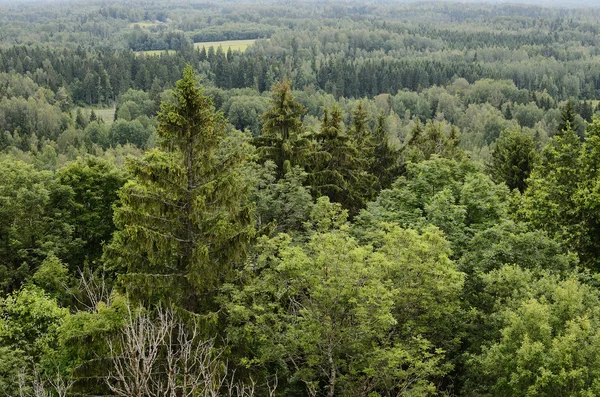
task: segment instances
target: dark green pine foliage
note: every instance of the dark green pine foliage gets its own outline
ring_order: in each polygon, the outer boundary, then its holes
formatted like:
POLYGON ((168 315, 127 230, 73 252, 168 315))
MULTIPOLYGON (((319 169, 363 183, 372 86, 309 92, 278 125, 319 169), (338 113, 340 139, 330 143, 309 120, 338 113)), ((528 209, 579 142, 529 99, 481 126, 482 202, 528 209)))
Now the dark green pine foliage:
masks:
POLYGON ((322 196, 328 196, 331 201, 339 203, 349 211, 350 215, 354 215, 362 208, 368 200, 372 199, 376 191, 372 187, 374 178, 363 169, 363 164, 360 158, 358 150, 349 136, 342 133, 343 126, 341 110, 336 106, 331 110, 331 114, 325 109, 320 131, 313 135, 316 147, 312 154, 308 180, 315 198, 322 196))
POLYGON ((540 162, 534 169, 528 182, 528 188, 523 197, 522 212, 535 228, 545 231, 566 247, 579 255, 580 264, 596 269, 600 268, 600 208, 600 120, 595 118, 587 127, 584 143, 581 143, 576 133, 570 127, 553 137, 543 150, 540 162))
POLYGON ((215 58, 215 67, 214 65, 215 80, 216 86, 222 88, 226 88, 230 87, 231 75, 229 66, 229 62, 225 53, 221 45, 216 49, 215 58))
POLYGON ((557 131, 558 134, 561 134, 569 129, 575 129, 576 127, 575 111, 571 100, 569 100, 564 107, 561 112, 561 119, 558 126, 557 131))
POLYGON ((257 148, 258 155, 261 161, 271 160, 277 165, 277 180, 281 178, 296 165, 301 165, 309 146, 308 140, 302 136, 303 126, 301 119, 306 111, 303 106, 295 101, 292 95, 290 83, 287 79, 275 84, 272 89, 271 106, 262 116, 263 130, 263 135, 254 139, 253 143, 257 148))
POLYGON ((67 216, 69 222, 73 227, 73 235, 79 243, 70 249, 64 259, 74 267, 82 267, 86 261, 91 265, 102 256, 102 245, 109 242, 114 231, 113 214, 113 204, 118 200, 118 191, 124 184, 126 180, 124 173, 108 161, 90 156, 70 163, 56 172, 57 181, 62 185, 69 187, 72 191, 72 198, 67 216))
POLYGON ((513 116, 512 114, 511 105, 509 104, 508 103, 504 111, 504 116, 506 120, 512 120, 513 116))
POLYGON ((373 137, 374 148, 370 171, 379 181, 380 189, 388 189, 392 184, 402 173, 403 168, 400 163, 400 152, 391 146, 388 138, 388 134, 386 124, 386 117, 383 112, 378 116, 377 125, 373 137))
POLYGON ((429 159, 434 155, 445 158, 459 160, 464 157, 464 151, 459 147, 460 141, 460 134, 458 129, 454 126, 450 126, 448 131, 445 124, 437 122, 428 122, 424 129, 418 120, 412 130, 410 138, 402 148, 402 156, 404 161, 409 161, 416 163, 429 159))
POLYGON ((596 269, 600 269, 600 119, 594 117, 586 129, 585 140, 581 148, 579 182, 577 192, 573 195, 573 200, 577 209, 577 217, 580 224, 571 234, 574 245, 579 253, 582 262, 596 269))
POLYGON ((369 201, 375 198, 376 194, 381 188, 376 176, 371 173, 371 169, 374 162, 373 154, 374 156, 375 143, 373 135, 369 126, 369 116, 362 102, 359 102, 352 115, 352 125, 348 132, 352 142, 358 151, 358 158, 361 171, 354 189, 363 202, 369 201))
POLYGON ((592 121, 592 118, 594 114, 594 110, 592 102, 584 101, 579 104, 579 108, 578 111, 580 115, 585 121, 590 122, 592 121))
POLYGON ((81 112, 81 108, 78 108, 76 114, 75 124, 77 128, 81 129, 85 129, 85 128, 88 124, 89 121, 85 119, 85 118, 82 111, 81 112))
POLYGON ((359 152, 360 157, 367 167, 372 160, 374 147, 372 135, 368 125, 368 114, 362 102, 359 102, 352 115, 352 125, 349 131, 349 134, 359 152))
POLYGON ((570 245, 579 234, 578 205, 574 200, 576 196, 582 167, 580 155, 581 151, 581 143, 576 133, 569 126, 559 134, 553 136, 541 153, 540 160, 534 168, 527 182, 528 187, 523 197, 522 212, 534 228, 546 231, 549 235, 570 245))
POLYGON ((526 180, 528 179, 539 157, 537 149, 537 145, 533 137, 524 133, 519 129, 503 131, 499 138, 495 141, 492 153, 492 158, 489 168, 492 178, 496 183, 500 183, 504 182, 510 189, 518 189, 522 194, 527 186, 526 180))
POLYGON ((121 282, 130 295, 145 303, 154 304, 165 302, 195 312, 203 312, 212 303, 210 298, 229 273, 232 267, 244 258, 248 243, 253 233, 252 214, 246 203, 247 187, 241 175, 246 151, 241 145, 233 145, 227 138, 227 122, 221 113, 215 112, 211 99, 203 94, 192 67, 188 66, 184 69, 183 78, 176 83, 172 101, 162 103, 158 118, 159 147, 147 153, 142 159, 129 161, 129 168, 133 177, 120 192, 121 206, 115 210, 115 222, 118 229, 106 254, 116 267, 126 271, 121 277, 121 282))

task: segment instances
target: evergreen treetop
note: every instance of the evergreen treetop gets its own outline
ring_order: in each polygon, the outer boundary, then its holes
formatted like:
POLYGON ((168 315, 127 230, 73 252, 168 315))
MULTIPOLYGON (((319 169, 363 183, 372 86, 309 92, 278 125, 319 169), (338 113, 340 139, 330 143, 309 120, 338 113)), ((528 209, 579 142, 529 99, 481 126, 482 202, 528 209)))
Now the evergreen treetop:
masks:
POLYGON ((204 294, 215 289, 227 276, 230 269, 244 257, 249 239, 253 232, 250 209, 246 203, 247 187, 240 174, 246 153, 242 146, 228 143, 227 123, 222 114, 215 111, 210 98, 204 95, 192 68, 187 66, 182 79, 177 82, 171 101, 163 102, 158 117, 159 148, 150 151, 141 160, 131 160, 128 166, 133 177, 120 192, 121 206, 115 210, 115 220, 118 230, 107 252, 108 256, 121 272, 122 283, 132 296, 148 303, 168 302, 193 311, 201 311, 208 300, 204 294))

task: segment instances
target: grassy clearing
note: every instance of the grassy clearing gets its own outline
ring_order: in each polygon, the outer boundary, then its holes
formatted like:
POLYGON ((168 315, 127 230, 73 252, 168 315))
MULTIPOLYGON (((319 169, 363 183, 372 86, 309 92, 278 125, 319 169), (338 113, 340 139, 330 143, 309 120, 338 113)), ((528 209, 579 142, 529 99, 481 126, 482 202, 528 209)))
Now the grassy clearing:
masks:
POLYGON ((230 47, 232 51, 239 51, 243 52, 251 45, 257 40, 251 39, 253 40, 232 40, 226 41, 204 42, 194 43, 195 48, 200 48, 204 47, 207 49, 212 46, 216 48, 221 46, 225 52, 226 52, 230 47))
MULTIPOLYGON (((115 108, 101 108, 103 109, 83 107, 81 109, 84 116, 89 117, 92 108, 96 114, 98 118, 103 120, 105 124, 110 125, 114 122, 115 108)), ((73 109, 71 113, 74 120, 76 116, 77 109, 73 109)))
POLYGON ((135 25, 139 25, 142 28, 149 28, 151 27, 160 25, 160 23, 153 22, 149 21, 144 21, 140 22, 137 22, 131 23, 130 22, 129 27, 134 29, 135 25))
MULTIPOLYGON (((200 48, 204 47, 207 49, 210 47, 215 47, 215 49, 220 46, 222 47, 225 53, 230 47, 232 51, 239 51, 243 52, 251 45, 257 40, 253 39, 251 40, 231 40, 225 41, 203 42, 194 43, 194 48, 200 48)), ((136 55, 157 56, 162 54, 166 52, 170 54, 176 52, 172 50, 151 50, 149 51, 142 51, 136 52, 136 55)))
POLYGON ((151 50, 147 51, 139 51, 135 52, 135 55, 138 56, 142 55, 149 56, 158 56, 165 53, 165 52, 169 54, 173 54, 177 51, 171 50, 151 50))
POLYGON ((108 125, 112 124, 114 120, 115 110, 115 108, 109 108, 105 109, 94 109, 94 111, 99 119, 101 119, 108 125))

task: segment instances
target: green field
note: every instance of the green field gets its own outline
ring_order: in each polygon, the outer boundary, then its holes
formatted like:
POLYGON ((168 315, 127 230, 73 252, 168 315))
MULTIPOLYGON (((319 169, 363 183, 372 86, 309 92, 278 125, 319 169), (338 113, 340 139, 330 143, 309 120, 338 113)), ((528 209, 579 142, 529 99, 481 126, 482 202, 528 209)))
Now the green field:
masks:
POLYGON ((150 22, 152 21, 144 21, 140 22, 137 22, 131 23, 130 22, 129 27, 132 28, 136 25, 138 25, 142 28, 147 28, 160 25, 160 23, 150 22))
POLYGON ((115 108, 108 108, 104 109, 94 109, 94 111, 99 119, 101 119, 108 125, 112 124, 114 120, 115 110, 115 108))
MULTIPOLYGON (((105 124, 110 125, 114 122, 115 108, 102 108, 104 109, 93 108, 95 113, 98 118, 103 120, 105 124)), ((81 108, 84 116, 89 116, 90 112, 91 112, 92 108, 81 108)), ((71 113, 72 117, 75 119, 77 110, 73 109, 71 113)))
POLYGON ((152 56, 156 56, 160 55, 164 53, 172 54, 176 52, 177 51, 171 50, 151 50, 147 51, 139 51, 135 52, 136 57, 137 56, 141 55, 152 56))
POLYGON ((200 48, 204 47, 207 49, 211 46, 215 48, 221 46, 225 52, 229 47, 233 51, 239 51, 243 52, 251 45, 257 40, 251 39, 253 40, 232 40, 226 41, 204 42, 194 43, 195 48, 200 48))
MULTIPOLYGON (((226 53, 229 48, 233 51, 239 51, 243 52, 251 45, 257 40, 252 39, 250 40, 231 40, 225 41, 203 42, 194 43, 194 48, 200 48, 204 47, 207 49, 210 47, 217 47, 221 46, 226 53)), ((150 51, 142 51, 136 52, 136 54, 154 56, 162 54, 166 52, 171 53, 176 52, 172 50, 152 50, 150 51)))

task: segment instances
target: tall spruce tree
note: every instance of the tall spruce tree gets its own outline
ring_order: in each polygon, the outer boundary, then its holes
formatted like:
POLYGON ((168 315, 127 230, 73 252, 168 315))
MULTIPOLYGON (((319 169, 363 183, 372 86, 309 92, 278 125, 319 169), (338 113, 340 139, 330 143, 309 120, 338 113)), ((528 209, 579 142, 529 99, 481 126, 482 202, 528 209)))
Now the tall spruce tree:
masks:
POLYGON ((527 182, 528 187, 523 197, 522 212, 533 227, 546 231, 551 236, 563 241, 568 244, 577 236, 578 214, 577 204, 574 202, 581 176, 581 143, 577 135, 567 122, 567 128, 553 137, 543 149, 540 160, 534 168, 527 182))
POLYGON ((359 102, 352 114, 352 125, 349 131, 349 134, 359 152, 359 156, 367 167, 373 160, 373 150, 374 148, 372 135, 368 125, 368 114, 362 102, 359 102))
POLYGON ((303 129, 302 117, 306 111, 302 105, 294 101, 289 80, 284 80, 275 84, 272 89, 271 106, 262 116, 263 128, 263 136, 255 138, 253 143, 257 148, 258 155, 262 161, 271 160, 277 165, 277 180, 281 178, 296 165, 301 165, 301 159, 308 146, 308 141, 301 136, 303 129))
POLYGON ((558 134, 561 134, 569 129, 575 129, 576 127, 575 111, 571 100, 569 100, 564 107, 561 112, 561 119, 558 126, 557 131, 558 134))
POLYGON ((454 126, 450 126, 448 131, 447 124, 436 122, 428 122, 424 130, 418 119, 411 132, 411 136, 402 148, 403 160, 417 163, 421 161, 430 159, 432 155, 436 155, 446 158, 459 160, 464 157, 464 151, 459 147, 460 141, 460 131, 454 126))
POLYGON ((586 100, 582 102, 580 102, 578 108, 578 112, 583 119, 588 122, 591 122, 594 114, 594 111, 592 103, 586 100))
POLYGON ((350 215, 355 215, 364 205, 368 201, 373 198, 376 192, 376 180, 363 166, 358 150, 349 136, 343 133, 343 126, 341 110, 336 105, 330 113, 325 109, 320 131, 313 136, 317 147, 312 154, 312 161, 310 161, 308 182, 311 186, 314 197, 327 196, 334 202, 340 203, 349 211, 350 215))
POLYGON ((391 146, 387 134, 386 117, 383 111, 378 117, 377 122, 377 126, 373 135, 373 144, 374 142, 373 159, 370 171, 379 181, 380 189, 388 189, 394 181, 402 172, 402 168, 399 157, 399 151, 391 146))
POLYGON ((528 179, 539 156, 537 149, 537 144, 533 137, 522 132, 520 129, 516 129, 503 131, 500 136, 494 143, 494 147, 492 151, 492 159, 489 166, 489 170, 493 180, 497 183, 504 183, 511 189, 518 189, 522 194, 527 186, 526 180, 528 179))
POLYGON ((215 112, 211 99, 203 94, 192 66, 184 69, 183 78, 176 83, 172 101, 163 102, 158 117, 157 134, 159 138, 158 148, 147 153, 142 159, 129 161, 128 166, 133 177, 120 192, 121 206, 116 209, 114 218, 118 229, 106 253, 108 259, 125 273, 121 275, 121 282, 132 297, 148 304, 167 303, 195 312, 201 312, 211 304, 211 294, 227 276, 231 268, 243 258, 253 230, 251 211, 246 204, 247 187, 240 173, 247 153, 242 145, 233 145, 226 132, 227 122, 221 113, 215 112))
POLYGON ((576 207, 579 224, 572 234, 573 245, 579 254, 582 262, 596 269, 600 269, 600 119, 594 117, 586 129, 585 140, 581 149, 580 163, 581 167, 577 192, 573 196, 573 200, 576 207))

